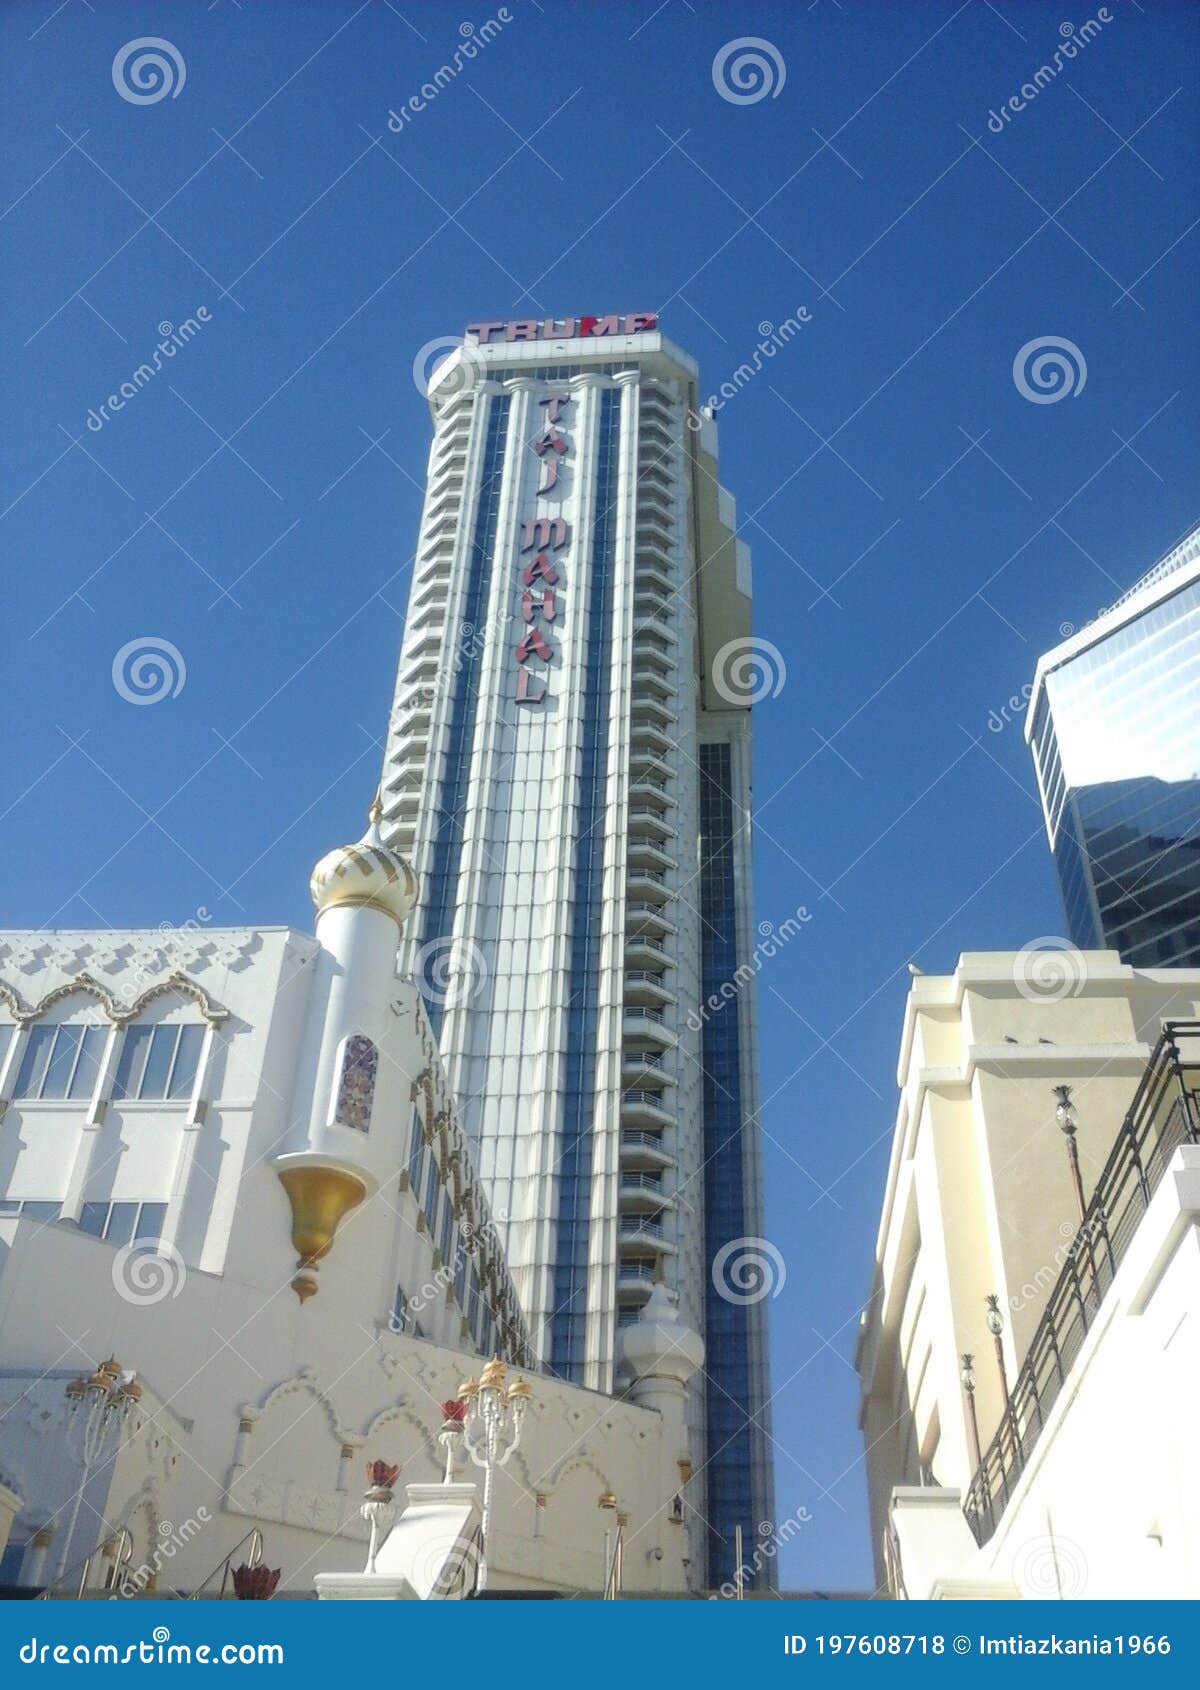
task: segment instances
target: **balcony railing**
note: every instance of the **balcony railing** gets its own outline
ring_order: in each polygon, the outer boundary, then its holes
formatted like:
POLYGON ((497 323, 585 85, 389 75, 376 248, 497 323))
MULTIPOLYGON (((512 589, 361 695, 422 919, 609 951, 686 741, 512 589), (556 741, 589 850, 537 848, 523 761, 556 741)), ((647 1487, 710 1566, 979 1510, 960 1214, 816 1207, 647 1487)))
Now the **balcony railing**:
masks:
POLYGON ((622 1171, 619 1177, 619 1183, 622 1187, 650 1191, 661 1200, 664 1196, 661 1171, 654 1173, 622 1171))
POLYGON ((1095 1188, 1013 1386, 998 1429, 967 1492, 963 1512, 979 1545, 990 1540, 1033 1450, 1174 1151, 1183 1143, 1200 1144, 1200 1021, 1167 1022, 1095 1188))

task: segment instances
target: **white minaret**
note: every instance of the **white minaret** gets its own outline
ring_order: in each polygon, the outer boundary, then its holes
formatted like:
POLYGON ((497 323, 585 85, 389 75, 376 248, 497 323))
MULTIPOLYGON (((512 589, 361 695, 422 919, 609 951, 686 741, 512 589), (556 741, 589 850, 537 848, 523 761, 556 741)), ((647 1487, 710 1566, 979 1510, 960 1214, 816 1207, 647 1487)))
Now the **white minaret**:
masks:
POLYGON ((381 840, 377 802, 366 835, 356 844, 339 847, 318 861, 311 880, 319 945, 295 1096, 311 1100, 306 1120, 300 1111, 284 1153, 274 1163, 293 1207, 293 1242, 300 1256, 292 1286, 302 1302, 318 1291, 318 1262, 329 1253, 339 1221, 397 1171, 397 1147, 392 1134, 371 1127, 382 1052, 387 1045, 396 985, 396 948, 403 925, 417 898, 417 879, 409 863, 381 840))

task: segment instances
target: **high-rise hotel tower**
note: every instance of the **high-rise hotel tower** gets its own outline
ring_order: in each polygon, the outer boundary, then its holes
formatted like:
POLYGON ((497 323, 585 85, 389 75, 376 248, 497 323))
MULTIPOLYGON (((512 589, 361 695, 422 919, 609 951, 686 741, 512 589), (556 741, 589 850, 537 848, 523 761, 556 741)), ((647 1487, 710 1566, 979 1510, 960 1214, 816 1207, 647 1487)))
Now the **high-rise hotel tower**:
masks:
POLYGON ((749 1542, 771 1510, 765 1305, 729 1282, 729 1258, 762 1234, 755 1006, 750 986, 725 991, 754 948, 750 860, 750 711, 735 682, 750 636, 750 567, 730 496, 717 484, 716 425, 699 414, 695 363, 661 334, 653 315, 475 323, 429 384, 434 433, 382 786, 385 834, 417 867, 421 891, 400 964, 421 982, 538 1352, 553 1371, 605 1393, 621 1388, 618 1329, 637 1315, 659 1274, 678 1293, 681 1319, 703 1334, 707 1355, 691 1401, 693 1449, 704 1452, 682 1494, 713 1583, 730 1577, 736 1524, 749 1542))

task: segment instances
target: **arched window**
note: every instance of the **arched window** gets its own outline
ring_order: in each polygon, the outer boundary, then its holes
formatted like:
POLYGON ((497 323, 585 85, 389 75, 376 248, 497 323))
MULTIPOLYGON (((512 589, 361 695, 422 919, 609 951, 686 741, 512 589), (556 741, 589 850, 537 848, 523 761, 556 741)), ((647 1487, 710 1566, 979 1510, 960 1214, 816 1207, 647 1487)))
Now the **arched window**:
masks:
POLYGON ((346 1040, 338 1086, 335 1119, 339 1125, 366 1133, 369 1129, 378 1064, 378 1051, 373 1042, 364 1035, 356 1034, 346 1040))

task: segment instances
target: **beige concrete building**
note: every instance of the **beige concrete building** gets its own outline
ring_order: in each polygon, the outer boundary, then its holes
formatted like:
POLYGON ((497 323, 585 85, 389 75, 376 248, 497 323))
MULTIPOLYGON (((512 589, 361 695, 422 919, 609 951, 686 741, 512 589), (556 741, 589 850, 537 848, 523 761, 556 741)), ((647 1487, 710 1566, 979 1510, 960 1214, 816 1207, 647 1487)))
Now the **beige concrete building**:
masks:
POLYGON ((868 1303, 858 1344, 873 1543, 880 1583, 903 1595, 1200 1594, 1199 1507, 1175 1537, 1170 1571, 1157 1561, 1140 1592, 1129 1588, 1130 1568, 1166 1514, 1196 1483, 1178 1464, 1161 1472, 1162 1503, 1147 1499, 1145 1470, 1116 1488, 1141 1499, 1124 1544, 1114 1532, 1113 1487, 1079 1484, 1077 1466, 1088 1453, 1112 1476, 1115 1449, 1133 1450, 1153 1422, 1160 1450, 1172 1441, 1166 1402, 1194 1403, 1198 1350, 1194 1314, 1200 1266, 1194 1206, 1200 1196, 1200 1150, 1194 1149, 1200 1039, 1200 971, 1130 969, 1112 952, 1081 952, 1045 939, 1018 953, 964 953, 952 976, 915 976, 906 1006, 898 1068, 900 1099, 868 1303), (1084 1229, 1058 1106, 1068 1085, 1083 1197, 1090 1202, 1084 1229), (1146 1075, 1165 1025, 1179 1027, 1180 1055, 1161 1051, 1146 1075), (971 1354, 978 1449, 963 1377, 963 1354, 971 1354), (1067 1515, 1075 1522, 1066 1547, 1054 1534, 1067 1515), (1147 1335, 1161 1330, 1162 1355, 1147 1335))

